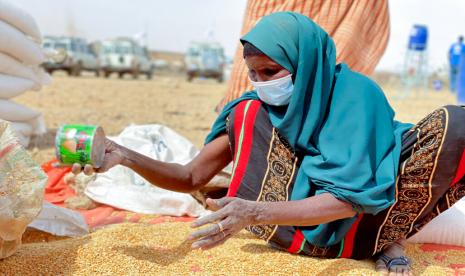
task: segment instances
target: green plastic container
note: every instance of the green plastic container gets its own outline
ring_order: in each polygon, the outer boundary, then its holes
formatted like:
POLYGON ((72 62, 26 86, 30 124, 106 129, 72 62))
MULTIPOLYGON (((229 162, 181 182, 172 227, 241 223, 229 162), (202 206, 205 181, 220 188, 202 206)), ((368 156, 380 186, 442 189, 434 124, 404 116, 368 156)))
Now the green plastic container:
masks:
POLYGON ((57 158, 63 165, 70 165, 77 163, 84 165, 89 164, 98 169, 103 163, 105 152, 105 137, 102 127, 91 125, 63 125, 57 132, 55 141, 56 153, 57 158))

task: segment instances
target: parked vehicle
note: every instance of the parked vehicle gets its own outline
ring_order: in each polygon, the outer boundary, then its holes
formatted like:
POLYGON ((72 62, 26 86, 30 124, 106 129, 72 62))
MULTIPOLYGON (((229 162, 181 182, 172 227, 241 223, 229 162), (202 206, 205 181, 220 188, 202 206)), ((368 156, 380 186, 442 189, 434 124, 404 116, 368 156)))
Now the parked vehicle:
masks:
POLYGON ((57 70, 65 70, 70 76, 80 76, 82 71, 90 71, 95 72, 98 77, 100 72, 100 68, 97 56, 91 49, 85 40, 81 38, 69 37, 45 37, 43 41, 43 47, 47 49, 51 49, 59 51, 65 54, 64 60, 56 61, 51 60, 44 63, 43 66, 47 72, 52 73, 57 70))
POLYGON ((218 82, 223 82, 224 80, 223 74, 225 61, 224 50, 220 44, 216 43, 206 43, 194 42, 190 44, 190 45, 185 57, 185 61, 187 73, 187 77, 188 81, 192 81, 194 77, 199 77, 214 78, 218 80, 218 82))
POLYGON ((102 41, 100 49, 100 61, 102 70, 105 77, 109 77, 113 73, 118 73, 119 77, 121 78, 127 73, 131 74, 134 79, 138 78, 140 74, 146 75, 148 79, 152 79, 154 68, 149 52, 146 48, 141 46, 133 40, 128 38, 119 38, 117 39, 102 41))

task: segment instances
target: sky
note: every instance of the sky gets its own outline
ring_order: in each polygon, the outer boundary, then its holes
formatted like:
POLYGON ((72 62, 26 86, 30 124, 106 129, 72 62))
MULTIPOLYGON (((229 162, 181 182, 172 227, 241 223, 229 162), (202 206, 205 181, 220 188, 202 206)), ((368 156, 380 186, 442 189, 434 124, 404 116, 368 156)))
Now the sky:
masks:
POLYGON ((391 29, 390 39, 386 51, 377 68, 382 70, 395 71, 402 67, 407 47, 409 33, 413 24, 424 24, 428 26, 429 35, 428 44, 428 51, 429 63, 433 69, 447 66, 447 53, 451 44, 456 41, 459 34, 465 35, 465 0, 391 0, 389 2, 391 29))
MULTIPOLYGON (((27 11, 36 19, 43 34, 48 35, 67 35, 71 34, 83 37, 90 41, 121 36, 131 36, 142 33, 147 32, 148 47, 152 49, 180 52, 185 51, 191 41, 205 39, 210 34, 225 47, 225 51, 228 56, 233 56, 238 42, 245 8, 247 0, 77 0, 73 1, 63 0, 10 0, 27 11)), ((376 70, 397 71, 402 66, 405 55, 409 32, 413 24, 425 24, 429 27, 428 55, 432 70, 445 66, 447 62, 447 51, 449 47, 456 39, 459 34, 465 34, 465 0, 390 0, 391 35, 387 49, 376 70)))
POLYGON ((166 50, 178 52, 185 52, 191 40, 201 40, 206 38, 208 33, 213 31, 215 38, 224 45, 227 54, 232 56, 235 51, 240 33, 246 0, 77 0, 73 1, 65 0, 8 0, 30 13, 36 20, 41 30, 44 35, 67 35, 71 34, 81 36, 90 41, 118 36, 132 36, 147 31, 149 48, 157 50, 166 50))

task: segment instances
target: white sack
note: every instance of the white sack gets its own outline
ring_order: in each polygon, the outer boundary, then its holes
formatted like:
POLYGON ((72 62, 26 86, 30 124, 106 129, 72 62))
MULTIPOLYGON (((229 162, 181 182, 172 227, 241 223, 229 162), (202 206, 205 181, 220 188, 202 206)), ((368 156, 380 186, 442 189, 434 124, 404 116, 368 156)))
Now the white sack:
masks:
POLYGON ((0 53, 0 74, 18 77, 32 81, 37 85, 36 90, 38 90, 41 85, 45 85, 50 84, 51 80, 50 76, 46 73, 45 73, 43 69, 38 66, 29 66, 22 63, 10 56, 2 53, 0 53))
POLYGON ((47 131, 47 130, 44 118, 42 114, 41 114, 37 117, 36 117, 31 120, 27 121, 28 124, 31 125, 32 129, 32 135, 42 135, 46 133, 47 131))
MULTIPOLYGON (((117 166, 109 171, 98 175, 96 180, 88 185, 85 191, 86 195, 95 201, 122 209, 145 214, 156 214, 176 216, 188 215, 194 217, 200 216, 208 212, 189 194, 174 192, 159 188, 152 185, 143 178, 129 169, 122 166, 117 166)), ((117 137, 114 140, 124 146, 150 157, 161 161, 185 164, 189 162, 198 152, 196 148, 186 139, 167 127, 160 125, 143 125, 141 126, 131 126, 127 128, 117 137)))
POLYGON ((22 32, 35 40, 39 43, 41 43, 41 34, 37 25, 34 19, 31 15, 8 2, 3 0, 0 0, 0 20, 6 22, 22 32))
POLYGON ((42 115, 29 121, 25 122, 10 122, 13 129, 20 142, 23 147, 27 147, 28 146, 33 135, 42 135, 46 133, 46 129, 45 122, 42 115))
POLYGON ((37 90, 41 88, 37 84, 30 80, 22 78, 11 76, 0 74, 0 99, 4 99, 6 100, 20 95, 24 93, 29 90, 37 90))
POLYGON ((63 236, 76 237, 88 234, 89 230, 88 226, 83 216, 79 212, 69 209, 60 207, 52 204, 44 200, 42 210, 34 221, 27 226, 58 236, 63 236))
POLYGON ((4 100, 0 99, 0 119, 13 122, 28 122, 33 120, 41 116, 41 113, 33 110, 27 107, 8 100, 4 100))
POLYGON ((449 209, 439 215, 430 222, 425 225, 420 231, 407 240, 410 242, 415 243, 430 243, 461 246, 465 246, 465 198, 462 198, 449 209))
POLYGON ((16 122, 12 122, 11 125, 16 132, 26 136, 31 136, 32 134, 33 129, 31 125, 27 123, 16 122))
POLYGON ((23 147, 27 147, 29 144, 31 135, 32 135, 33 128, 29 123, 12 122, 11 125, 14 130, 15 130, 16 134, 19 139, 20 143, 23 147))
POLYGON ((30 39, 24 34, 20 31, 8 24, 0 20, 0 52, 7 54, 28 65, 38 65, 44 62, 46 58, 41 46, 30 39))

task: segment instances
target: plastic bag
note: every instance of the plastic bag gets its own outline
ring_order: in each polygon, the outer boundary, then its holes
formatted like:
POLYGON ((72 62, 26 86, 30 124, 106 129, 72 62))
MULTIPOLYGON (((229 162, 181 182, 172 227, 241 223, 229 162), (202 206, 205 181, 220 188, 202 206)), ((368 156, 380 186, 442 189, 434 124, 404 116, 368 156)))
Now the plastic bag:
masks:
POLYGON ((0 259, 12 255, 17 249, 21 243, 21 238, 27 226, 39 213, 42 207, 44 188, 47 181, 47 176, 41 169, 32 159, 25 149, 21 146, 12 128, 9 123, 0 120, 0 259))

